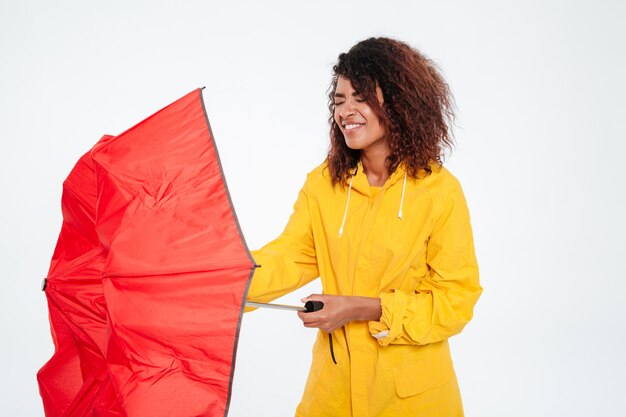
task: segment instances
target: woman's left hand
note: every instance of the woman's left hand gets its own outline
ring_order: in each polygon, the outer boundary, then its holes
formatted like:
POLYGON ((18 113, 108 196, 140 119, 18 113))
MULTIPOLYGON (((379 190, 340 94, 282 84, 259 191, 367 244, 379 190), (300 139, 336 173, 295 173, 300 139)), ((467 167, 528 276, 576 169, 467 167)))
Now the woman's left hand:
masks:
POLYGON ((381 315, 381 310, 380 299, 355 296, 323 295, 319 294, 313 294, 301 300, 304 304, 308 301, 320 301, 325 305, 321 310, 314 312, 298 312, 298 316, 303 322, 305 327, 314 328, 318 328, 328 333, 330 333, 350 322, 356 320, 379 320, 381 315))

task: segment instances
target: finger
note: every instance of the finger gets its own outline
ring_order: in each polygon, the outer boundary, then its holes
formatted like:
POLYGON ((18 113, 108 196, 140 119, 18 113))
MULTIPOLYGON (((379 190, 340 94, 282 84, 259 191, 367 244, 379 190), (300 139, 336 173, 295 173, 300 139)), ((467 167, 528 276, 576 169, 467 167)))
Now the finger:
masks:
POLYGON ((302 312, 298 312, 298 317, 304 322, 305 322, 309 323, 315 321, 319 321, 319 317, 314 317, 316 316, 311 317, 311 313, 302 312))
POLYGON ((306 314, 300 319, 304 322, 303 323, 311 324, 312 323, 317 323, 321 324, 326 323, 326 321, 319 318, 312 318, 308 317, 306 314))
POLYGON ((326 320, 318 319, 309 319, 307 316, 303 321, 304 324, 319 328, 322 327, 330 325, 328 324, 330 323, 326 320))
POLYGON ((324 299, 324 295, 320 294, 310 294, 310 295, 306 297, 301 300, 304 304, 305 303, 308 301, 323 301, 324 299))
POLYGON ((312 300, 312 297, 315 297, 319 295, 317 294, 309 294, 309 295, 301 299, 301 302, 306 303, 308 301, 312 300))
POLYGON ((319 327, 324 325, 324 322, 317 320, 302 320, 302 325, 303 323, 305 327, 319 327))
POLYGON ((301 311, 303 310, 299 311, 298 310, 297 314, 300 319, 304 320, 308 313, 305 311, 301 311))

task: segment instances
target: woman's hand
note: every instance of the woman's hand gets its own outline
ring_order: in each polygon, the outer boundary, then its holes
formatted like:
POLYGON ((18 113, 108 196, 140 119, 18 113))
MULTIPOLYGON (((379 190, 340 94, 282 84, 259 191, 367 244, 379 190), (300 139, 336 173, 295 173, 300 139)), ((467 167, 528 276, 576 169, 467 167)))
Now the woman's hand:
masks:
POLYGON ((305 327, 314 328, 318 328, 328 333, 330 333, 339 328, 352 321, 364 321, 379 320, 382 313, 380 299, 364 297, 313 294, 301 300, 304 304, 308 301, 321 301, 324 305, 323 309, 315 312, 298 312, 298 316, 303 322, 305 327))

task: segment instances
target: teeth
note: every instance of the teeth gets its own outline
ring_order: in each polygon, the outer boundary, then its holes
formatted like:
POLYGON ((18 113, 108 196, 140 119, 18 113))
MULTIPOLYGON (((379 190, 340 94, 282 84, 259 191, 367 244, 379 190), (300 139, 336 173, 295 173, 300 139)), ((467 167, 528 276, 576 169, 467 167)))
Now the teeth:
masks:
POLYGON ((344 125, 344 128, 348 130, 350 130, 358 127, 362 125, 360 124, 346 124, 348 125, 344 125))

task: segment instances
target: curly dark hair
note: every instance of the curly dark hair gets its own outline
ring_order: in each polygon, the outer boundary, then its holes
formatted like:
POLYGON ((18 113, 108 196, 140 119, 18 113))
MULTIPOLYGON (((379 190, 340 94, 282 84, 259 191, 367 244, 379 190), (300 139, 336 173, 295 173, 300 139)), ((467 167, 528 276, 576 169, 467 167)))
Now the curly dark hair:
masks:
POLYGON ((328 95, 329 99, 330 147, 327 160, 333 184, 344 183, 360 160, 360 151, 348 148, 334 116, 336 91, 338 76, 346 77, 378 116, 386 130, 390 149, 386 162, 390 175, 403 163, 411 177, 417 178, 420 172, 431 173, 431 163, 442 164, 444 148, 452 148, 453 142, 451 127, 454 121, 454 102, 449 87, 432 61, 415 49, 403 42, 388 38, 381 37, 366 39, 356 44, 347 52, 339 55, 337 64, 333 68, 333 76, 328 95), (382 91, 384 101, 381 107, 376 94, 377 85, 382 91))

